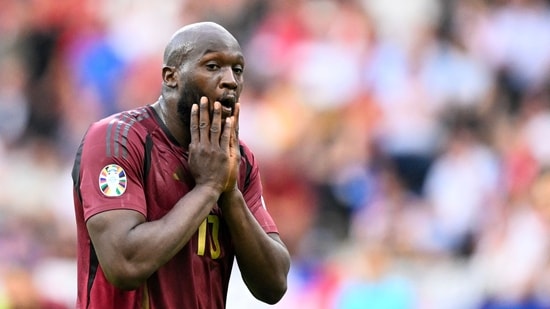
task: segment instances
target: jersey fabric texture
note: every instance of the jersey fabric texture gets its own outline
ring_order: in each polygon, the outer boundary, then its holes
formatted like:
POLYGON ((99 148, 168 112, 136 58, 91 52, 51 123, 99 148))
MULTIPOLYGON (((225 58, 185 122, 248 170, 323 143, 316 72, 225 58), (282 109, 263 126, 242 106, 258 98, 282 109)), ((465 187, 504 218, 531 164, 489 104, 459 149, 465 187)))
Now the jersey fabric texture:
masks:
MULTIPOLYGON (((234 256, 234 248, 220 208, 216 205, 186 246, 156 272, 138 289, 127 291, 119 289, 110 284, 105 277, 97 258, 86 227, 86 220, 101 212, 119 209, 138 211, 149 221, 157 220, 169 212, 179 199, 193 188, 194 182, 188 170, 187 153, 173 138, 150 105, 110 116, 91 125, 85 135, 76 156, 73 171, 75 210, 78 238, 78 287, 77 308, 149 308, 153 309, 176 308, 224 308, 234 256)), ((249 209, 266 233, 279 232, 264 205, 258 165, 248 147, 240 141, 241 155, 240 172, 238 184, 249 209)))

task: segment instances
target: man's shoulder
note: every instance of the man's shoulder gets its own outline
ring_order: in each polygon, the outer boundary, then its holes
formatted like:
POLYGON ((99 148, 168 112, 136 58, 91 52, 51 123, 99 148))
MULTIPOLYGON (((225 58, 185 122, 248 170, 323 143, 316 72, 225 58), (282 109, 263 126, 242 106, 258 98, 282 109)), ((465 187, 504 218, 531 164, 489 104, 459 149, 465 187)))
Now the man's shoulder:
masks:
POLYGON ((91 124, 88 134, 95 132, 100 132, 108 134, 110 137, 115 138, 118 136, 128 135, 131 131, 146 132, 147 130, 147 122, 152 120, 152 117, 149 106, 144 106, 138 108, 122 111, 103 118, 91 124))
POLYGON ((139 123, 151 117, 150 108, 149 106, 143 106, 138 108, 122 111, 105 117, 93 123, 92 126, 97 127, 104 127, 116 125, 132 124, 139 123))
POLYGON ((250 147, 248 146, 246 142, 241 139, 239 139, 239 145, 241 149, 246 151, 247 152, 253 153, 252 152, 252 151, 250 147))
POLYGON ((239 146, 241 151, 241 155, 250 156, 254 156, 253 152, 247 144, 241 139, 239 139, 239 146))
POLYGON ((250 147, 242 140, 240 138, 239 143, 239 145, 242 159, 244 159, 244 163, 245 162, 252 167, 256 165, 257 164, 256 159, 254 153, 250 147))
POLYGON ((130 149, 136 148, 129 145, 145 145, 148 133, 156 123, 153 118, 149 106, 144 106, 139 108, 123 111, 103 118, 91 124, 86 133, 82 141, 85 149, 94 149, 100 152, 104 149, 107 156, 112 156, 116 157, 121 156, 125 158, 130 149))

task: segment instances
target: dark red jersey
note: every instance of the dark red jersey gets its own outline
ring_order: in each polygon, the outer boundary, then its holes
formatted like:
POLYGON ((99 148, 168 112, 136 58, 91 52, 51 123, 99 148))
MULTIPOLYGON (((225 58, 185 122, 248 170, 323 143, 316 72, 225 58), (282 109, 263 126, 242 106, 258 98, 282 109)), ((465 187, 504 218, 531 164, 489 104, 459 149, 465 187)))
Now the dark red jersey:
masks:
MULTIPOLYGON (((96 122, 89 128, 77 153, 73 171, 75 208, 78 236, 78 291, 77 308, 149 308, 153 309, 180 308, 190 309, 195 308, 224 308, 234 256, 234 250, 228 230, 219 207, 215 206, 185 247, 150 277, 143 286, 131 291, 119 290, 106 280, 93 248, 86 226, 86 220, 100 212, 118 209, 127 209, 139 212, 149 221, 159 219, 169 212, 179 199, 193 188, 194 182, 188 171, 187 154, 169 133, 151 106, 141 108, 117 114, 96 122)), ((266 233, 277 232, 277 228, 264 206, 258 165, 249 149, 241 142, 241 159, 239 187, 250 210, 266 233)))

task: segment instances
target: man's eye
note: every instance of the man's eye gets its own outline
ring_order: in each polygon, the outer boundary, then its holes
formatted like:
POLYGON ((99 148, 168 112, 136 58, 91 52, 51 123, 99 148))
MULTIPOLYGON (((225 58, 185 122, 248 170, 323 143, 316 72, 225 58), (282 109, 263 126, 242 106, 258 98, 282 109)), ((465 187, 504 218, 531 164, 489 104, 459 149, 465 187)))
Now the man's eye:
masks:
POLYGON ((220 68, 217 64, 207 64, 206 67, 210 70, 216 70, 220 68))
POLYGON ((233 70, 236 74, 240 74, 239 75, 243 73, 243 68, 239 67, 234 67, 233 70))

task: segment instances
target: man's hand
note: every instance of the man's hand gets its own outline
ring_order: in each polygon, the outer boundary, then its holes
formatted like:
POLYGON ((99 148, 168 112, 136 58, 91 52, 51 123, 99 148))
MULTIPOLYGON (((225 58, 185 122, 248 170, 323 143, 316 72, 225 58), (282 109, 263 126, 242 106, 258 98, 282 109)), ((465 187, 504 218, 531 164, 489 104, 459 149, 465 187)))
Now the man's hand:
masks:
MULTIPOLYGON (((206 185, 216 190, 221 193, 227 191, 233 190, 236 186, 240 156, 237 134, 235 130, 235 116, 228 117, 222 127, 222 117, 221 104, 216 101, 213 105, 212 119, 210 119, 210 112, 208 98, 202 97, 200 101, 200 107, 196 104, 192 105, 190 126, 191 136, 191 141, 189 147, 189 164, 191 172, 197 185, 206 185)), ((238 116, 238 106, 236 112, 238 116)))

